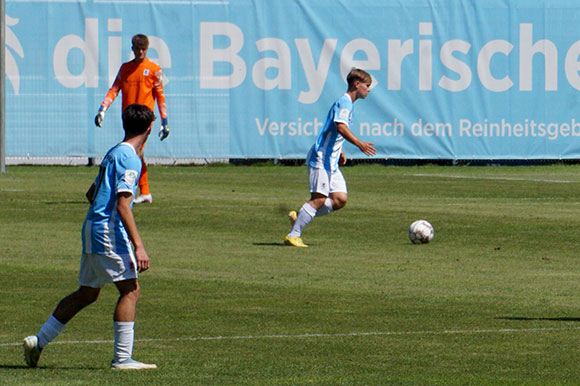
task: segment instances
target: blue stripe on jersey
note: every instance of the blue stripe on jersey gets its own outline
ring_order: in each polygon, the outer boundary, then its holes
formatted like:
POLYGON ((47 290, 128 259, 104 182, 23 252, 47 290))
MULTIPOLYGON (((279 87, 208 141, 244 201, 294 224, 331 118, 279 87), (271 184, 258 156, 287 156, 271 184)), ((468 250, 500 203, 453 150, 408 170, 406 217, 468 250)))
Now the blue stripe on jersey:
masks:
POLYGON ((333 172, 338 169, 344 138, 337 130, 337 123, 343 123, 350 127, 353 110, 353 103, 349 95, 345 93, 333 104, 328 113, 325 123, 314 144, 308 154, 306 162, 311 167, 323 169, 333 172))
POLYGON ((95 180, 95 191, 92 204, 89 209, 82 229, 83 253, 102 254, 129 254, 131 249, 129 238, 117 211, 117 193, 122 192, 131 192, 134 198, 141 169, 141 161, 133 147, 126 143, 120 143, 108 151, 101 164, 98 176, 95 180))

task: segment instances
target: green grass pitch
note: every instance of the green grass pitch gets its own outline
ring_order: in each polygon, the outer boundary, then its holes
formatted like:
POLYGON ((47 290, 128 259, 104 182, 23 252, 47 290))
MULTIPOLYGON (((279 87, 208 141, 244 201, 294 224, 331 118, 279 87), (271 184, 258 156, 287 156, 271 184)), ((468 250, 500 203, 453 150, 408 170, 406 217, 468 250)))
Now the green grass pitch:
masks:
POLYGON ((553 385, 578 383, 580 372, 580 202, 580 166, 494 167, 390 167, 367 165, 343 168, 349 191, 349 201, 345 209, 313 221, 302 236, 310 248, 285 247, 282 240, 289 228, 287 211, 299 208, 308 197, 305 167, 260 166, 149 167, 154 203, 133 208, 153 267, 141 276, 142 292, 136 323, 135 359, 158 364, 158 370, 138 372, 115 372, 108 369, 112 354, 112 311, 117 294, 113 286, 107 286, 98 302, 79 314, 43 353, 38 369, 26 369, 22 356, 21 339, 36 332, 62 297, 75 289, 81 247, 80 233, 87 206, 84 194, 98 171, 92 167, 10 167, 0 178, 0 384, 13 385, 154 385, 553 385), (424 218, 435 226, 435 239, 428 245, 412 245, 406 236, 409 223, 424 218))

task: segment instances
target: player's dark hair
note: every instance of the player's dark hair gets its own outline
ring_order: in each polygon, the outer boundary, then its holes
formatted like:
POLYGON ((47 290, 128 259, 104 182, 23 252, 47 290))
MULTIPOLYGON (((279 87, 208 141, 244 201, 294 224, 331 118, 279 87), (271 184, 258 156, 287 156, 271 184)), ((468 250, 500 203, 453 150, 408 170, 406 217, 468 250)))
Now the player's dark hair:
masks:
POLYGON ((136 34, 138 35, 134 35, 132 39, 132 43, 133 47, 147 49, 149 46, 149 40, 147 36, 142 34, 136 34))
POLYGON ((349 73, 347 76, 347 81, 349 90, 353 89, 354 87, 354 83, 358 81, 359 82, 371 84, 372 83, 372 79, 370 75, 370 74, 363 70, 358 68, 353 68, 349 73))
POLYGON ((122 115, 123 127, 126 134, 134 136, 144 133, 151 125, 151 124, 155 119, 155 115, 147 106, 138 104, 133 104, 126 107, 122 115))

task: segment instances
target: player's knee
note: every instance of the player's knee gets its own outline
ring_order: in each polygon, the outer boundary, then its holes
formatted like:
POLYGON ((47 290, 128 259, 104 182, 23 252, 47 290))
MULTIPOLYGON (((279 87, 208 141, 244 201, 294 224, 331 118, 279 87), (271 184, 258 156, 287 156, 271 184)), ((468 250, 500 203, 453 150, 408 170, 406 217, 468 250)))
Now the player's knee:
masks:
POLYGON ((120 298, 124 298, 136 304, 139 299, 141 290, 139 285, 136 279, 130 279, 122 281, 115 283, 118 289, 120 298))
POLYGON ((333 205, 333 210, 337 210, 342 208, 346 206, 347 202, 347 197, 340 196, 334 198, 332 203, 333 205))
POLYGON ((136 289, 132 292, 133 294, 136 298, 137 301, 140 297, 141 292, 141 288, 137 283, 137 285, 136 289))
POLYGON ((126 292, 124 294, 125 296, 129 296, 131 298, 136 302, 138 301, 140 297, 141 289, 138 283, 135 283, 135 286, 131 288, 126 292))
POLYGON ((76 296, 78 303, 79 303, 84 306, 87 306, 97 301, 100 293, 100 290, 91 288, 82 288, 77 291, 77 296, 76 296))

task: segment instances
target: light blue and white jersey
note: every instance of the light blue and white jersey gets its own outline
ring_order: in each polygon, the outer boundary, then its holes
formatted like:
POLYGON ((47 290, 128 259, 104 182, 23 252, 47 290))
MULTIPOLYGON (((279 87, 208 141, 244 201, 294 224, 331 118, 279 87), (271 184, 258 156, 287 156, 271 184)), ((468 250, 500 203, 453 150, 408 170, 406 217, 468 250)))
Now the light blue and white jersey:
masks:
POLYGON ((88 211, 82 230, 83 253, 102 254, 132 254, 130 240, 117 211, 118 193, 129 192, 135 197, 136 190, 140 174, 142 163, 134 148, 129 143, 120 143, 108 151, 101 164, 98 176, 95 180, 95 190, 93 196, 93 202, 88 211))
POLYGON ((328 113, 325 123, 314 144, 310 150, 307 157, 306 162, 308 166, 321 169, 325 169, 329 171, 334 172, 338 169, 344 138, 337 130, 337 124, 342 123, 350 127, 353 111, 353 103, 349 95, 345 93, 333 104, 328 113))

